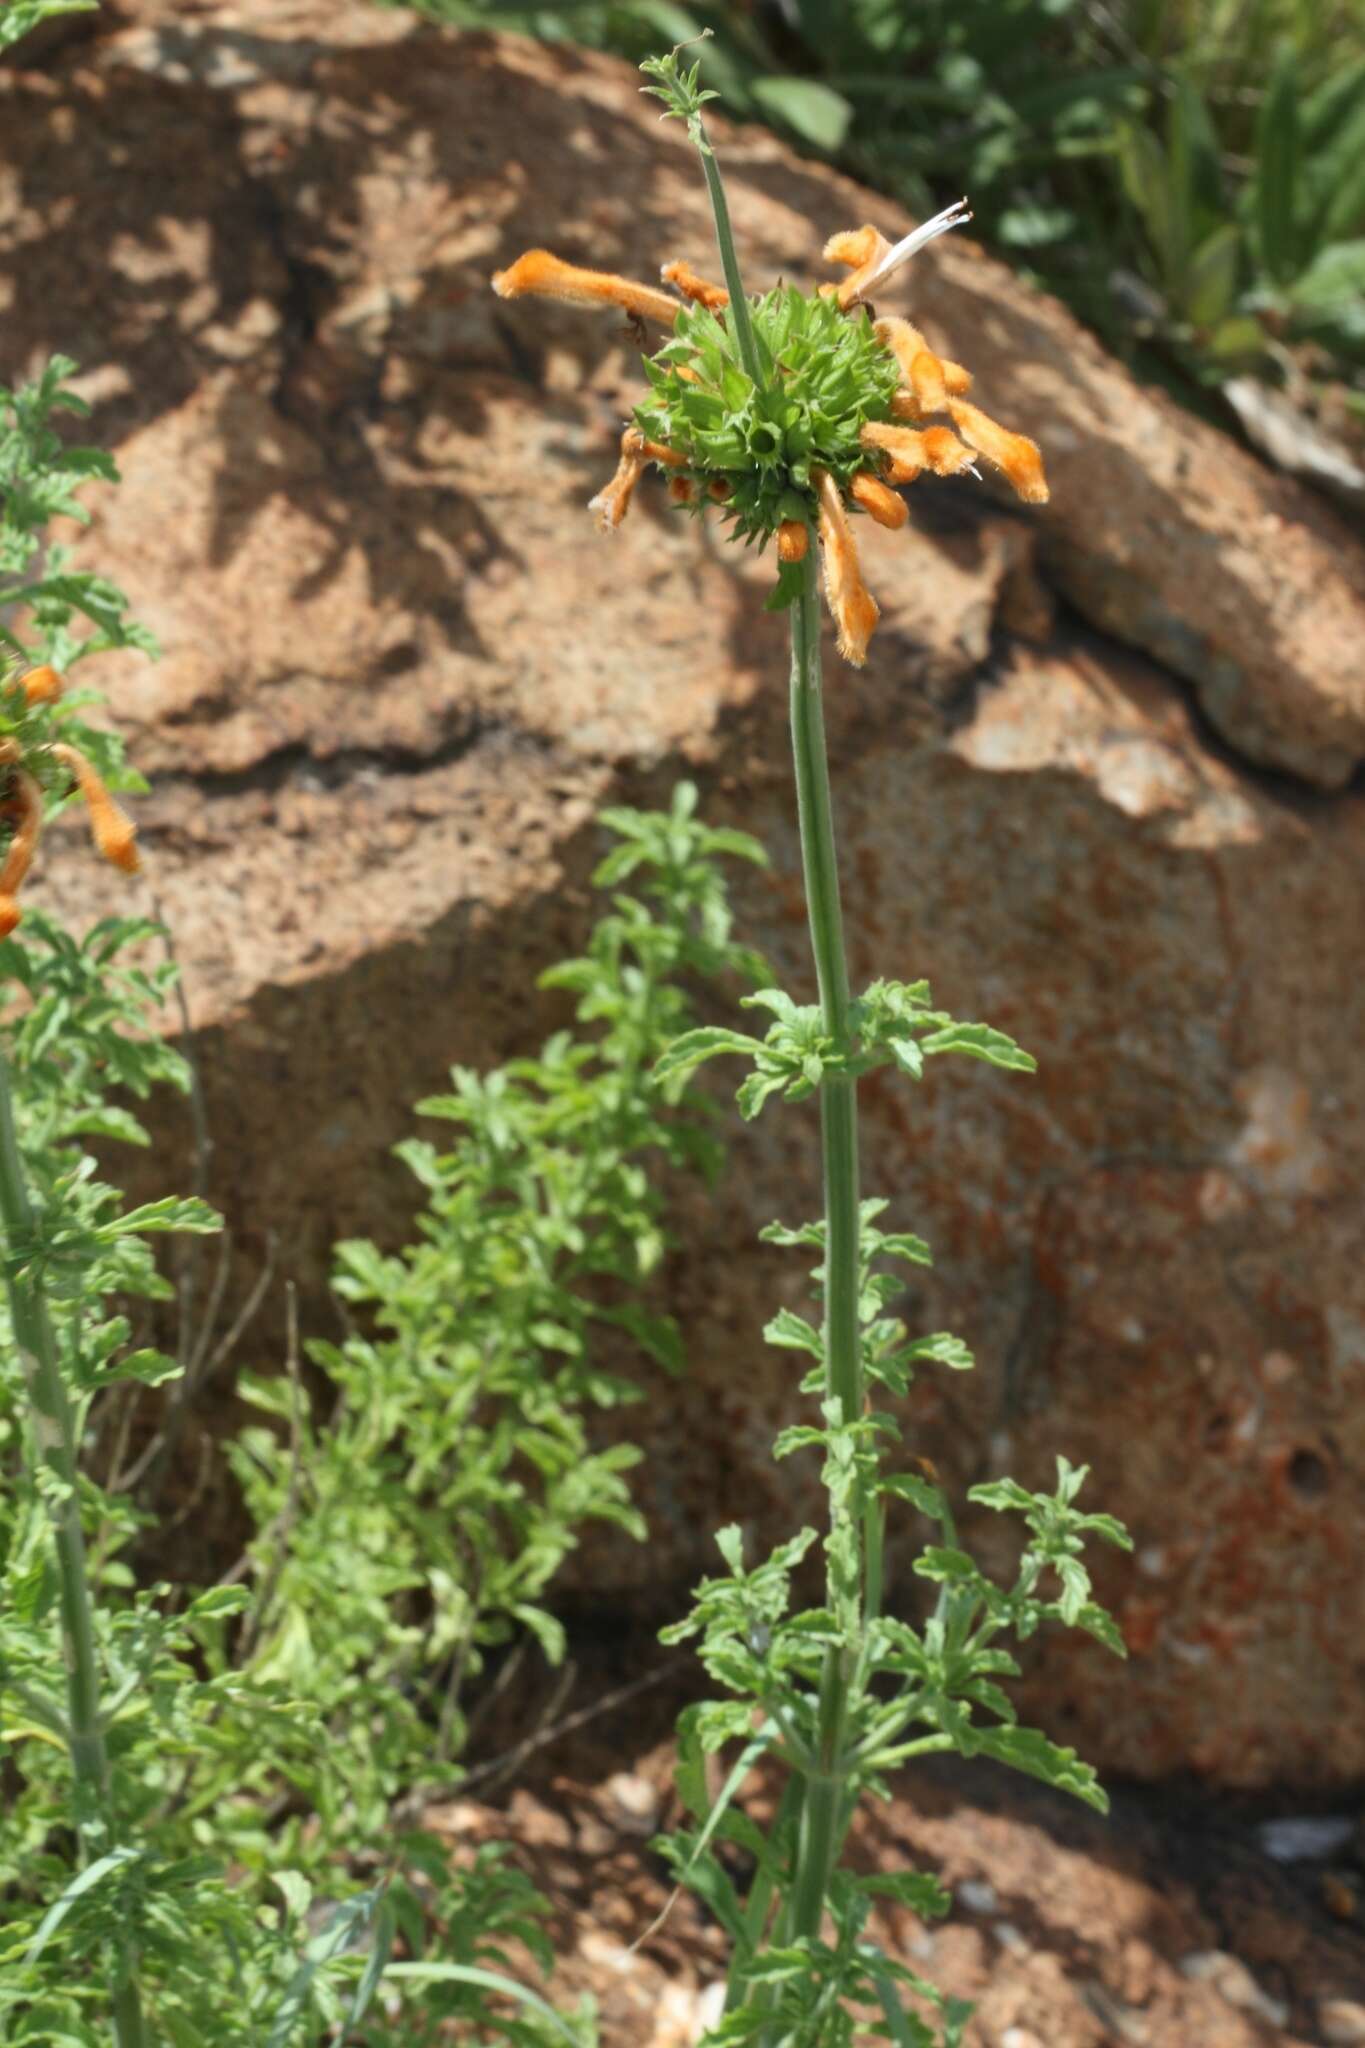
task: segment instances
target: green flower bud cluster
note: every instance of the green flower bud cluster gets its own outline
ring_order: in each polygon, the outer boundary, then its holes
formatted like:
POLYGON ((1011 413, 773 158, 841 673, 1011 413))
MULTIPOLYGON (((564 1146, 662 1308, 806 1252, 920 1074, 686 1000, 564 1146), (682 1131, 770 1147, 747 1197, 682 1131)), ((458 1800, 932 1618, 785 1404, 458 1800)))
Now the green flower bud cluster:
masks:
POLYGON ((764 546, 785 520, 814 523, 817 511, 811 472, 822 467, 834 477, 843 495, 856 471, 876 467, 877 458, 859 443, 864 424, 890 419, 900 373, 893 355, 879 342, 865 309, 845 315, 832 296, 808 296, 793 286, 780 286, 749 303, 762 382, 756 382, 742 366, 731 308, 688 307, 679 314, 673 336, 644 366, 652 391, 633 417, 648 440, 666 445, 684 458, 687 467, 672 471, 699 485, 686 508, 698 513, 714 500, 709 487, 719 477, 727 488, 718 505, 743 540, 764 546))

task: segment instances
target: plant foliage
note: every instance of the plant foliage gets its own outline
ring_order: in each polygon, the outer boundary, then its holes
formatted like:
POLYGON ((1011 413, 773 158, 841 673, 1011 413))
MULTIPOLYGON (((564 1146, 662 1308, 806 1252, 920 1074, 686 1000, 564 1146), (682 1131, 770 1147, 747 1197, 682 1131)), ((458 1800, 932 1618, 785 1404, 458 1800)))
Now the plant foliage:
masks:
POLYGON ((538 7, 507 0, 390 0, 454 25, 489 25, 589 43, 640 61, 654 48, 712 32, 699 54, 702 84, 723 91, 731 113, 771 124, 801 148, 832 160, 924 215, 963 191, 970 193, 980 234, 1062 296, 1123 353, 1162 357, 1192 380, 1213 383, 1242 370, 1275 379, 1295 348, 1313 376, 1332 376, 1365 390, 1365 65, 1355 0, 1121 0, 1100 8, 1078 0, 799 0, 780 6, 676 0, 564 0, 538 7))
MULTIPOLYGON (((494 1845, 461 1866, 420 1824, 425 1792, 459 1779, 467 1683, 491 1653, 528 1679, 563 1648, 548 1592, 555 1570, 591 1522, 641 1534, 625 1478, 636 1452, 591 1443, 589 1415, 638 1395, 627 1369, 643 1358, 681 1365, 680 1335, 648 1298, 668 1238, 662 1174, 714 1171, 719 1159, 703 1099, 649 1078, 660 1051, 692 1021, 690 990, 711 977, 762 978, 762 962, 733 940, 721 862, 761 857, 747 835, 706 827, 685 784, 666 813, 609 812, 615 843, 596 876, 614 895, 584 954, 545 977, 571 999, 574 1019, 534 1057, 485 1074, 457 1069, 449 1093, 419 1106, 445 1142, 412 1139, 399 1149, 426 1196, 413 1244, 395 1255, 361 1241, 338 1248, 335 1286, 357 1324, 346 1343, 308 1347, 324 1391, 318 1401, 296 1369, 245 1383, 261 1418, 230 1450, 256 1532, 239 1567, 210 1588, 147 1582, 138 1561, 144 1535, 172 1533, 127 1453, 147 1425, 141 1397, 181 1368, 146 1338, 138 1305, 172 1298, 149 1249, 158 1234, 217 1228, 203 1202, 166 1198, 129 1209, 91 1150, 149 1142, 133 1106, 160 1085, 186 1086, 187 1067, 157 1030, 174 978, 145 919, 104 919, 79 939, 37 908, 0 947, 0 1052, 32 1221, 5 1234, 5 1276, 44 1306, 80 1461, 68 1483, 41 1448, 43 1429, 8 1313, 0 1313, 0 2036, 28 2048, 136 2042, 278 2048, 333 2041, 433 2047, 452 2027, 523 2044, 591 2041, 592 2014, 558 2015, 521 1978, 550 1968, 543 1902, 494 1845), (82 1742, 66 1694, 72 1556, 53 1537, 69 1504, 84 1536, 83 1599, 91 1605, 99 1768, 72 1770, 82 1742)), ((65 446, 51 420, 72 405, 60 361, 8 403, 0 526, 15 655, 73 660, 96 647, 146 645, 113 587, 75 575, 43 540, 46 520, 78 510, 82 482, 115 480, 107 460, 65 446)), ((17 680, 0 677, 0 718, 28 758, 78 726, 71 697, 29 707, 17 680)), ((102 735, 103 762, 127 784, 116 739, 102 735)))

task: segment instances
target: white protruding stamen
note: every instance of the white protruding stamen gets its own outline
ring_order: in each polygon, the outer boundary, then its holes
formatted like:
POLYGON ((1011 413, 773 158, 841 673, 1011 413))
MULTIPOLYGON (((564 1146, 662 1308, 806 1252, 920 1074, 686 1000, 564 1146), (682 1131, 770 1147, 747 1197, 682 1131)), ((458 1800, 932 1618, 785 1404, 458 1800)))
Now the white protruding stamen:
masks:
POLYGON ((875 269, 859 286, 857 297, 862 300, 928 243, 954 228, 970 221, 972 216, 965 197, 918 227, 891 248, 875 269))

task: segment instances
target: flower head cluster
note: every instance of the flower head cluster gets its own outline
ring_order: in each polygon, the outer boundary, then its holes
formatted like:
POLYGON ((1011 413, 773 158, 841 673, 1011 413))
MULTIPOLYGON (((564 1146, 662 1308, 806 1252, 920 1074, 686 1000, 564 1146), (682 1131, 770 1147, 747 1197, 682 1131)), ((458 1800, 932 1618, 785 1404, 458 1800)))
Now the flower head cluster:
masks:
POLYGON ((93 840, 101 856, 127 873, 136 872, 140 861, 135 843, 135 827, 111 795, 103 779, 84 751, 52 737, 51 722, 41 711, 62 697, 64 680, 52 667, 40 666, 0 688, 0 824, 9 834, 0 857, 0 937, 8 936, 22 920, 18 892, 31 867, 42 826, 44 789, 74 785, 87 806, 93 840))
POLYGON ((832 237, 823 254, 849 274, 811 296, 784 284, 749 302, 742 327, 726 290, 676 261, 661 271, 669 291, 565 263, 544 250, 531 250, 491 280, 502 297, 533 295, 619 307, 636 323, 652 321, 669 329, 669 339, 643 364, 651 388, 622 437, 619 468, 591 503, 604 529, 619 527, 641 475, 653 463, 665 472, 673 501, 698 515, 714 507, 746 543, 776 541, 780 566, 776 604, 794 601, 813 529, 819 536, 827 595, 844 657, 861 666, 879 610, 863 582, 852 521, 860 513, 889 528, 904 526, 909 512, 899 489, 925 474, 977 473, 977 457, 1000 469, 1022 499, 1041 504, 1048 496, 1041 457, 1034 442, 999 425, 968 398, 972 378, 960 364, 939 356, 908 319, 873 316, 868 297, 929 241, 970 218, 963 201, 893 245, 871 225, 832 237))

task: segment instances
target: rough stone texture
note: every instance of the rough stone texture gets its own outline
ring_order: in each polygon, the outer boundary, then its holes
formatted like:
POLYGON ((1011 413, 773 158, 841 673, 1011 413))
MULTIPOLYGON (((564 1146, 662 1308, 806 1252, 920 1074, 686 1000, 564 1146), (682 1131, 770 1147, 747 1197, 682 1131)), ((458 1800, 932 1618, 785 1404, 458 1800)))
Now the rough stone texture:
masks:
MULTIPOLYGON (((536 1042, 559 1012, 528 994, 535 971, 581 940, 598 802, 656 798, 687 767, 712 813, 760 832, 775 865, 740 894, 744 921, 792 987, 808 986, 784 730, 783 625, 759 608, 767 574, 671 516, 652 488, 610 543, 584 515, 639 380, 633 347, 613 317, 492 297, 487 273, 535 242, 646 277, 669 254, 707 263, 705 203, 684 140, 657 122, 620 65, 505 39, 442 37, 361 4, 138 10, 136 19, 11 82, 0 210, 10 360, 72 353, 127 480, 81 544, 164 640, 162 664, 104 663, 115 711, 156 791, 139 806, 150 874, 185 967, 216 1148, 211 1186, 238 1233, 242 1286, 268 1232, 320 1329, 328 1246, 341 1234, 400 1236, 412 1192, 384 1151, 452 1060, 487 1062, 536 1042)), ((1247 1785, 1360 1777, 1365 1320, 1359 1213, 1365 1122, 1360 944, 1365 803, 1342 788, 1365 751, 1362 560, 1335 514, 1128 378, 1057 308, 957 239, 919 260, 916 317, 975 368, 982 403, 1045 444, 1054 503, 1025 518, 968 482, 918 487, 908 533, 867 535, 868 572, 885 614, 866 672, 831 675, 831 730, 856 975, 928 973, 943 1002, 1013 1029, 1041 1058, 1037 1081, 958 1071, 915 1093, 882 1078, 870 1088, 865 1180, 935 1242, 941 1266, 905 1309, 972 1341, 980 1372, 917 1391, 909 1431, 959 1485, 1009 1467, 1038 1482, 1057 1448, 1094 1465, 1093 1495, 1131 1522, 1139 1550, 1102 1573, 1134 1653, 1126 1671, 1085 1642, 1052 1642, 1031 1659, 1022 1704, 1109 1769, 1247 1785)), ((759 1221, 815 1213, 813 1116, 774 1110, 739 1140, 722 1197, 691 1200, 670 1281, 695 1371, 634 1415, 656 1544, 585 1548, 579 1597, 665 1611, 708 1562, 715 1521, 738 1516, 761 1543, 817 1508, 813 1469, 766 1462, 773 1426, 790 1415, 790 1362, 758 1334, 777 1297, 802 1299, 800 1263, 748 1247, 759 1221)), ((808 276, 830 230, 895 210, 752 133, 725 136, 734 212, 749 277, 808 276)), ((126 901, 114 879, 54 834, 45 886, 82 915, 126 901)), ((1007 1532, 988 1516, 971 1533, 1003 1562, 1007 1532)))

